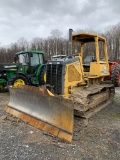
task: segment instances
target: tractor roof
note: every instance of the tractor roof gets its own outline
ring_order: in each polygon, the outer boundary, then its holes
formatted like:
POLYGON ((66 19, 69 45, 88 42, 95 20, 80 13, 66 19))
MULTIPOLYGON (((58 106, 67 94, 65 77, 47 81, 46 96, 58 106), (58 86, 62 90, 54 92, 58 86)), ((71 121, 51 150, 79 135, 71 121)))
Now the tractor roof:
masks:
POLYGON ((78 42, 84 42, 85 43, 89 42, 93 42, 96 40, 93 38, 98 37, 99 42, 100 41, 104 41, 107 40, 103 37, 97 34, 82 32, 78 32, 80 33, 74 34, 72 36, 72 40, 78 42))
POLYGON ((30 53, 43 54, 45 53, 43 51, 33 50, 24 50, 26 51, 21 51, 16 53, 17 55, 22 54, 28 53, 29 54, 30 53))

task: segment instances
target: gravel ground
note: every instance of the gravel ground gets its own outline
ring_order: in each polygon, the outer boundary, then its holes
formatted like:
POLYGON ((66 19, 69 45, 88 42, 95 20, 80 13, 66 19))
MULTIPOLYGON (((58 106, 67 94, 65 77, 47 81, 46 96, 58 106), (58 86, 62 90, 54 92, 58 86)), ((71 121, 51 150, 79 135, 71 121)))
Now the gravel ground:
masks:
POLYGON ((46 133, 37 129, 22 121, 12 116, 5 113, 4 108, 7 104, 9 100, 9 93, 0 93, 0 125, 1 123, 0 130, 0 160, 58 160, 120 160, 120 88, 116 88, 116 96, 113 102, 108 106, 93 116, 89 119, 89 123, 86 125, 84 122, 84 120, 77 117, 75 117, 75 122, 74 131, 73 142, 70 144, 65 143, 46 133))

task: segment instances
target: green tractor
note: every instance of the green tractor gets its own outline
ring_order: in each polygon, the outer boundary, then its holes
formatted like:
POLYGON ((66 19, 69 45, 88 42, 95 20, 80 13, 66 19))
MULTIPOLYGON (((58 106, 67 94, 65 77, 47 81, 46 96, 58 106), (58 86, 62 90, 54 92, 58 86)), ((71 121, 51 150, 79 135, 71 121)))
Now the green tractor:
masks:
POLYGON ((28 50, 30 51, 25 51, 17 52, 14 60, 15 62, 16 63, 8 64, 0 64, 0 89, 7 88, 7 85, 12 85, 15 87, 17 87, 19 84, 24 85, 29 85, 38 86, 44 84, 45 81, 44 66, 45 61, 44 56, 44 52, 42 51, 36 51, 28 50))
POLYGON ((8 79, 9 79, 14 76, 17 71, 17 67, 18 68, 16 64, 14 63, 15 64, 11 63, 12 64, 8 63, 10 64, 6 63, 5 65, 5 63, 1 63, 0 66, 0 91, 4 91, 7 90, 7 85, 8 79))

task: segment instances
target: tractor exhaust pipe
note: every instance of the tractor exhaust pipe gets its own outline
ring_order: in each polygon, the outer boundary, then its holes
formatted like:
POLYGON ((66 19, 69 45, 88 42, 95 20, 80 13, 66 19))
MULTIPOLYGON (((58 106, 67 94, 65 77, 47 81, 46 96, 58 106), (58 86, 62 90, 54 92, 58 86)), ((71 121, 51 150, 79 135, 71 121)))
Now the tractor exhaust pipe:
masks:
POLYGON ((71 29, 69 29, 69 53, 68 53, 71 57, 72 55, 72 34, 73 30, 71 29))

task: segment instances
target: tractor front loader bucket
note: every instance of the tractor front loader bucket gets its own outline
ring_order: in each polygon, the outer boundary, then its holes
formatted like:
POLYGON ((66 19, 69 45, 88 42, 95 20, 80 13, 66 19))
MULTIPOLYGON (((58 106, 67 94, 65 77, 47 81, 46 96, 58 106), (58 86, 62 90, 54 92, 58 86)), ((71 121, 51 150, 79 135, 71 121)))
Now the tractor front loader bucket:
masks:
POLYGON ((25 121, 34 126, 51 134, 68 142, 72 142, 73 129, 74 109, 73 103, 71 103, 71 100, 65 99, 62 97, 53 95, 52 97, 48 92, 48 90, 44 87, 38 87, 30 86, 20 85, 16 88, 12 86, 9 87, 10 95, 10 100, 8 105, 6 108, 6 112, 7 112, 25 121))

